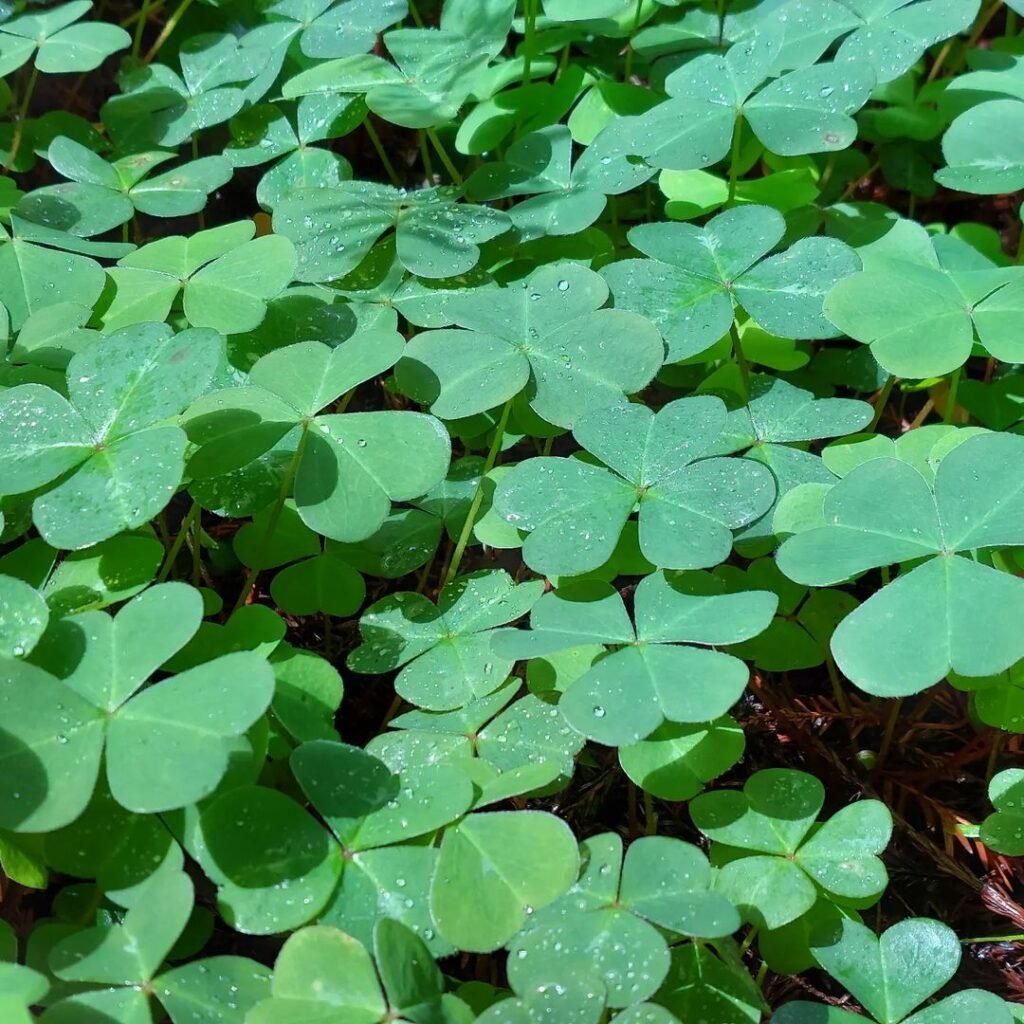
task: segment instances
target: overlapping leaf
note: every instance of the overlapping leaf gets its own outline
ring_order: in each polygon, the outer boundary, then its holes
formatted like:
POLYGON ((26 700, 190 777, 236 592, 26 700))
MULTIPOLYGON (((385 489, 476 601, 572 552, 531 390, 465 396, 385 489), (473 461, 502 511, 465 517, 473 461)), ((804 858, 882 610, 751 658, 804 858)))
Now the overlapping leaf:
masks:
POLYGON ((839 625, 830 643, 837 663, 849 679, 870 692, 891 696, 914 693, 938 681, 951 669, 964 676, 985 676, 1004 671, 1024 656, 1024 642, 1013 624, 1024 609, 1024 589, 1020 580, 961 554, 971 550, 1024 544, 1024 537, 1017 526, 1022 501, 1013 468, 1024 462, 1024 442, 1014 435, 986 433, 969 438, 941 459, 932 484, 912 465, 892 458, 871 459, 853 470, 825 494, 824 524, 787 539, 778 552, 778 565, 791 580, 815 586, 837 583, 875 567, 924 560, 875 593, 839 625))
POLYGON ((767 256, 783 238, 786 224, 781 214, 769 206, 747 205, 717 215, 702 228, 687 224, 644 224, 630 229, 629 242, 649 258, 615 262, 604 270, 617 306, 646 315, 662 332, 668 345, 668 361, 675 362, 702 351, 730 331, 737 303, 767 331, 789 339, 835 337, 836 329, 823 314, 822 303, 832 285, 861 268, 856 254, 843 243, 831 238, 804 238, 780 254, 767 256))
POLYGON ((602 583, 566 584, 540 599, 531 614, 529 631, 509 630, 496 633, 492 648, 499 654, 524 660, 587 644, 604 644, 616 648, 583 673, 562 695, 559 706, 569 723, 583 735, 609 745, 625 746, 646 738, 664 722, 708 722, 725 713, 744 691, 748 676, 746 666, 736 658, 707 648, 746 640, 765 629, 777 605, 776 595, 757 591, 725 595, 719 581, 706 574, 657 573, 643 578, 634 595, 635 629, 616 590, 602 583))
POLYGON ((648 385, 662 363, 664 345, 656 328, 636 313, 602 308, 608 296, 608 288, 596 273, 575 264, 562 263, 541 268, 515 287, 486 286, 452 296, 445 305, 446 316, 463 330, 444 329, 420 333, 411 341, 395 372, 401 388, 445 419, 463 418, 488 410, 524 391, 534 412, 547 421, 569 427, 587 412, 619 402, 648 385))
POLYGON ((494 507, 507 522, 528 533, 522 552, 527 565, 548 575, 578 575, 600 567, 612 553, 628 519, 639 504, 640 551, 657 566, 681 569, 704 568, 726 559, 732 547, 733 531, 760 517, 776 498, 771 472, 749 459, 707 458, 720 440, 728 418, 724 404, 718 398, 703 396, 675 400, 655 414, 645 406, 624 404, 587 413, 574 424, 574 436, 585 450, 605 463, 605 467, 575 458, 534 458, 521 463, 497 486, 494 507))

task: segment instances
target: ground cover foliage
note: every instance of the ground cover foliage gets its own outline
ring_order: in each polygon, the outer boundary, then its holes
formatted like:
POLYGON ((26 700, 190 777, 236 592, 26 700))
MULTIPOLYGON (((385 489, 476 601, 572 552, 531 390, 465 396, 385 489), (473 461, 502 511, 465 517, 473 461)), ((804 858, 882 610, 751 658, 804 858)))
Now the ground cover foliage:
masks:
POLYGON ((1024 284, 1018 190, 1024 189, 1024 4, 1019 0, 437 0, 0 0, 0 1020, 74 1024, 697 1024, 1007 1024, 1024 1019, 1019 857, 1024 856, 1024 382, 1024 284))

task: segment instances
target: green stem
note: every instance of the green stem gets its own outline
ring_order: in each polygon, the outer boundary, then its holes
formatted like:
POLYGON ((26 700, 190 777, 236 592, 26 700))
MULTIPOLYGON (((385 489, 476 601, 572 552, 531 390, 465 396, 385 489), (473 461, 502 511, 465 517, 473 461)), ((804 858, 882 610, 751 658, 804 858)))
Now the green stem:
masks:
POLYGON ((38 79, 39 72, 37 66, 33 64, 27 88, 18 112, 18 117, 9 152, 2 169, 6 171, 12 167, 17 157, 23 135, 25 122, 38 79))
POLYGON ((363 123, 369 138, 391 182, 397 188, 402 188, 402 182, 388 156, 381 140, 372 123, 371 119, 368 114, 363 123))
POLYGON ((1024 934, 1017 934, 1005 936, 984 936, 961 939, 960 941, 961 945, 965 945, 989 943, 1011 943, 1024 942, 1024 934))
POLYGON ((955 412, 958 389, 962 373, 962 367, 955 369, 950 376, 948 396, 943 421, 947 424, 952 424, 955 412))
POLYGON ((119 22, 119 26, 126 29, 133 24, 137 24, 145 15, 150 15, 157 12, 163 5, 163 0, 149 0, 148 10, 141 8, 123 19, 119 22))
MULTIPOLYGON (((270 515, 260 548, 260 556, 266 553, 276 531, 285 503, 290 492, 306 445, 309 433, 309 424, 305 422, 297 448, 282 482, 278 495, 270 515)), ((243 587, 232 609, 232 614, 245 605, 255 585, 259 572, 259 567, 250 567, 247 571, 243 587)), ((256 558, 257 565, 261 558, 256 558)))
POLYGON ((190 535, 185 538, 192 555, 192 585, 199 588, 202 578, 202 532, 200 518, 196 516, 191 525, 190 535))
POLYGON ((657 834, 658 817, 657 812, 654 807, 652 795, 645 789, 643 795, 645 822, 645 835, 652 836, 657 834))
POLYGON ((731 206, 735 203, 742 132, 743 117, 739 114, 735 123, 731 149, 729 173, 729 187, 726 207, 731 206))
POLYGON ((143 59, 144 64, 151 63, 167 40, 173 33, 178 24, 194 1, 195 0, 182 0, 178 7, 168 19, 159 35, 143 59))
POLYGON ((892 745, 896 726, 902 705, 902 699, 895 699, 886 722, 882 740, 879 749, 872 774, 877 777, 881 770, 887 758, 892 745))
POLYGON ((744 399, 749 398, 750 392, 750 370, 742 346, 742 342, 734 319, 730 327, 733 351, 735 359, 739 367, 744 391, 744 399))
POLYGON ((875 399, 875 409, 873 418, 867 429, 868 434, 876 432, 878 424, 880 420, 897 379, 894 375, 890 375, 875 399))
POLYGON ((442 585, 442 590, 455 578, 465 551, 471 537, 477 514, 484 496, 484 480, 495 465, 512 407, 511 398, 503 407, 475 492, 442 585))
POLYGON ((200 506, 194 500, 189 511, 181 522, 177 536, 166 556, 157 578, 158 584, 166 581, 183 546, 193 523, 199 518, 200 506))
POLYGON ((632 71, 634 58, 633 37, 638 30, 641 18, 643 5, 643 0, 636 0, 635 12, 625 59, 624 80, 628 84, 632 76, 632 71))
POLYGON ((433 128, 427 128, 426 131, 427 136, 430 141, 453 183, 460 187, 463 185, 463 178, 451 160, 442 142, 436 132, 433 128))
POLYGON ((717 10, 719 26, 718 27, 718 44, 722 47, 724 40, 724 30, 725 14, 726 0, 717 0, 717 10))
POLYGON ((523 0, 524 20, 523 67, 522 83, 524 87, 529 82, 532 66, 533 50, 536 27, 538 0, 523 0))
POLYGON ((425 175, 428 182, 434 184, 434 171, 429 149, 424 131, 421 128, 417 133, 419 151, 424 168, 425 175))
POLYGON ((415 0, 408 0, 409 13, 413 21, 418 28, 424 28, 424 22, 416 6, 415 0))
POLYGON ((132 49, 132 54, 133 58, 138 59, 140 55, 142 39, 148 20, 153 0, 143 0, 142 7, 137 20, 134 33, 132 49))

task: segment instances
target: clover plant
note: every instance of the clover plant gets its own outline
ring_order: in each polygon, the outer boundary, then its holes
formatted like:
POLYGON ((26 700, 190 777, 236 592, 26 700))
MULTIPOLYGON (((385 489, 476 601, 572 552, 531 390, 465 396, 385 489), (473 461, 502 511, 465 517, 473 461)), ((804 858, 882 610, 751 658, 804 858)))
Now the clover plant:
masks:
POLYGON ((105 0, 0 0, 0 1022, 62 1024, 1006 1024, 1024 1019, 1004 918, 1023 920, 1012 890, 1024 851, 1024 380, 1022 0, 105 0))

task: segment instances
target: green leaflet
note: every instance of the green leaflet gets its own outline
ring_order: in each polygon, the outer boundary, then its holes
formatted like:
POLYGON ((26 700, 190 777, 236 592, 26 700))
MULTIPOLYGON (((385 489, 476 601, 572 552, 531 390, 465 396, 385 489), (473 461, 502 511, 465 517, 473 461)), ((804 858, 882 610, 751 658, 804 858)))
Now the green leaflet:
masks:
POLYGON ((827 524, 796 535, 783 543, 778 555, 779 566, 792 580, 817 585, 843 580, 877 566, 926 559, 868 600, 842 622, 831 640, 837 662, 849 678, 869 691, 887 695, 913 694, 943 677, 951 668, 963 675, 984 676, 1003 671, 1024 654, 1009 624, 1024 598, 1014 578, 956 553, 970 549, 1020 544, 1015 528, 1017 489, 1005 469, 1024 453, 1016 436, 984 434, 966 440, 940 461, 932 486, 914 467, 894 459, 874 459, 856 468, 826 494, 823 505, 827 524), (888 517, 878 494, 901 506, 905 518, 898 522, 888 517))

